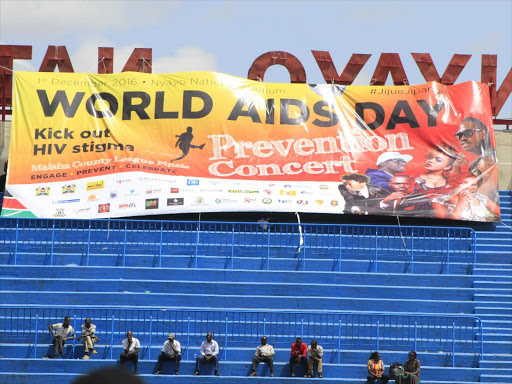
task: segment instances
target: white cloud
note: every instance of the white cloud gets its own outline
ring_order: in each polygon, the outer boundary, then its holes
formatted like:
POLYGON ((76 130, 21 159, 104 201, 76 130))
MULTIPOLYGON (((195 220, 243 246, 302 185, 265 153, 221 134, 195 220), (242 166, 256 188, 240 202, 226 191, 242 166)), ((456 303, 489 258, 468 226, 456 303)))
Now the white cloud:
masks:
MULTIPOLYGON (((171 56, 157 58, 153 57, 153 73, 169 73, 176 72, 199 71, 218 71, 217 59, 215 55, 205 51, 198 47, 192 46, 183 47, 177 48, 175 54, 171 56)), ((153 56, 155 53, 153 50, 153 56)))
POLYGON ((24 1, 0 0, 0 36, 4 39, 24 38, 39 39, 55 39, 70 38, 78 36, 87 36, 91 33, 95 34, 113 30, 128 30, 141 27, 158 25, 166 22, 167 16, 179 6, 179 2, 169 1, 149 1, 143 2, 123 1, 24 1), (158 4, 158 12, 154 12, 153 2, 158 4))

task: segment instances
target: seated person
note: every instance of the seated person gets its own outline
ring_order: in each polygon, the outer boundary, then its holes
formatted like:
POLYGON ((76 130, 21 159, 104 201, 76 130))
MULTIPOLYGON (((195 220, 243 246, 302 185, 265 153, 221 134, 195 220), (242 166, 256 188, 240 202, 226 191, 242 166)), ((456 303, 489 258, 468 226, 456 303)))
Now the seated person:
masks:
POLYGON ((304 377, 307 377, 307 371, 308 367, 307 362, 307 344, 302 342, 302 338, 298 337, 292 345, 291 349, 290 368, 291 376, 294 377, 296 376, 294 372, 294 365, 298 364, 302 365, 304 369, 304 377))
POLYGON ((317 340, 313 340, 308 348, 308 377, 313 378, 313 368, 314 364, 318 364, 318 378, 322 378, 322 364, 323 348, 318 344, 317 340))
POLYGON ((417 358, 417 355, 415 351, 410 351, 408 356, 408 360, 404 364, 404 373, 399 376, 399 384, 417 384, 421 381, 419 376, 421 367, 420 362, 417 358))
MULTIPOLYGON (((59 353, 64 358, 63 349, 66 341, 74 338, 74 330, 71 325, 71 318, 68 316, 66 316, 63 323, 57 323, 49 326, 48 328, 52 334, 53 338, 52 342, 54 346, 54 354, 53 358, 58 358, 59 353)), ((45 356, 45 358, 52 358, 52 356, 45 356)))
POLYGON ((157 370, 156 374, 161 374, 162 367, 163 361, 175 361, 175 375, 179 375, 179 366, 181 358, 181 346, 179 342, 175 340, 175 336, 172 332, 168 336, 168 340, 164 343, 161 352, 158 359, 157 366, 157 370))
POLYGON ((98 337, 95 335, 96 327, 92 322, 91 318, 87 317, 84 322, 84 323, 81 327, 81 334, 78 339, 79 340, 81 339, 83 344, 85 348, 83 359, 89 359, 89 351, 92 351, 92 354, 96 356, 97 352, 94 348, 95 343, 99 341, 98 337))
POLYGON ((140 347, 140 343, 138 339, 133 336, 133 331, 127 331, 127 338, 122 341, 123 351, 120 356, 120 366, 124 366, 125 361, 133 361, 134 365, 134 374, 139 374, 138 367, 138 354, 140 347))
POLYGON ((206 341, 203 341, 200 348, 200 355, 196 359, 196 366, 195 370, 194 375, 200 375, 200 370, 199 368, 201 363, 208 362, 212 363, 214 365, 215 373, 214 371, 215 376, 219 376, 218 367, 218 358, 217 356, 219 352, 219 347, 217 342, 213 339, 213 335, 210 331, 206 336, 206 341))
POLYGON ((376 380, 379 380, 382 384, 386 384, 390 380, 389 376, 384 374, 385 367, 383 361, 381 360, 381 356, 379 352, 375 351, 370 356, 370 358, 367 363, 368 374, 367 379, 367 384, 375 384, 376 380))
POLYGON ((274 377, 273 363, 274 349, 271 345, 267 344, 267 337, 263 336, 261 339, 261 345, 258 346, 256 350, 255 355, 252 360, 252 372, 249 376, 257 376, 256 369, 260 362, 268 363, 270 370, 270 377, 274 377))

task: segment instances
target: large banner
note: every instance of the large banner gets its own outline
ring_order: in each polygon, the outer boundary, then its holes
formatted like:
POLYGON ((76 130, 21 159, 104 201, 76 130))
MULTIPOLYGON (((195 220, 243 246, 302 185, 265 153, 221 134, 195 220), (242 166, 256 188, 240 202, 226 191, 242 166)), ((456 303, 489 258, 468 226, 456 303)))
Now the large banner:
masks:
POLYGON ((416 86, 353 86, 262 83, 217 73, 199 72, 154 75, 128 72, 110 75, 15 72, 13 116, 7 183, 2 216, 31 217, 101 218, 190 212, 259 211, 433 217, 460 220, 499 221, 497 162, 488 85, 472 82, 449 86, 433 83, 416 86))

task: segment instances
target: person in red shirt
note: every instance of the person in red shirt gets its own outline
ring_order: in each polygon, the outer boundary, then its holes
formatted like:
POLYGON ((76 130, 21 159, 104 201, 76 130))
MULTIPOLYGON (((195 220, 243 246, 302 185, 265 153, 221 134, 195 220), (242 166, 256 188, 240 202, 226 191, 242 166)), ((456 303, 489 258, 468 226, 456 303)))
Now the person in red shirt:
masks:
POLYGON ((299 336, 292 345, 291 349, 290 368, 291 376, 294 377, 296 376, 294 372, 294 365, 299 364, 303 366, 304 372, 304 377, 307 377, 307 346, 305 342, 304 344, 299 336))

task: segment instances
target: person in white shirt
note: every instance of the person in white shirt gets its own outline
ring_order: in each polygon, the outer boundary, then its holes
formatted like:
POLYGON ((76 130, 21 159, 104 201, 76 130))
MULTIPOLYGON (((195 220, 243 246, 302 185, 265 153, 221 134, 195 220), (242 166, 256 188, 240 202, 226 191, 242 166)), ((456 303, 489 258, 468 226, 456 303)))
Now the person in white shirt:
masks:
POLYGON ((318 378, 322 378, 322 364, 323 348, 318 344, 317 340, 312 340, 312 341, 308 348, 308 377, 313 378, 313 368, 314 364, 318 364, 318 378))
MULTIPOLYGON (((58 358, 59 353, 64 358, 63 347, 66 341, 74 338, 74 329, 70 324, 72 319, 68 316, 66 316, 63 323, 57 323, 49 326, 48 328, 53 336, 54 354, 53 358, 58 358)), ((44 358, 52 358, 51 356, 47 356, 44 358)))
POLYGON ((123 351, 120 356, 120 365, 123 366, 125 361, 133 361, 134 365, 134 374, 139 374, 138 367, 138 354, 140 347, 140 343, 138 339, 133 336, 133 331, 127 331, 127 338, 122 341, 123 351))
POLYGON ((86 318, 83 325, 81 327, 81 334, 78 338, 78 340, 82 339, 82 342, 85 348, 83 359, 89 359, 89 350, 91 350, 93 355, 97 355, 97 351, 94 349, 94 345, 99 339, 95 334, 96 330, 96 326, 92 322, 91 318, 86 318))
POLYGON ((268 363, 270 370, 270 377, 274 377, 273 362, 273 357, 275 353, 273 346, 267 344, 267 337, 263 336, 261 339, 261 344, 256 349, 255 355, 252 360, 252 372, 249 376, 257 376, 256 370, 260 362, 268 363))
POLYGON ((214 374, 219 377, 218 366, 218 358, 217 356, 219 352, 219 347, 217 342, 213 339, 213 335, 210 331, 206 336, 206 341, 202 342, 200 349, 200 355, 196 359, 196 366, 195 370, 194 375, 200 375, 200 369, 199 371, 200 364, 206 362, 210 363, 211 362, 214 366, 215 371, 214 374))
POLYGON ((161 353, 159 356, 157 364, 157 370, 155 374, 162 374, 161 369, 162 369, 162 365, 164 361, 175 361, 175 375, 179 375, 179 366, 181 358, 181 346, 179 342, 175 340, 175 336, 172 332, 168 336, 168 341, 164 342, 161 353))

